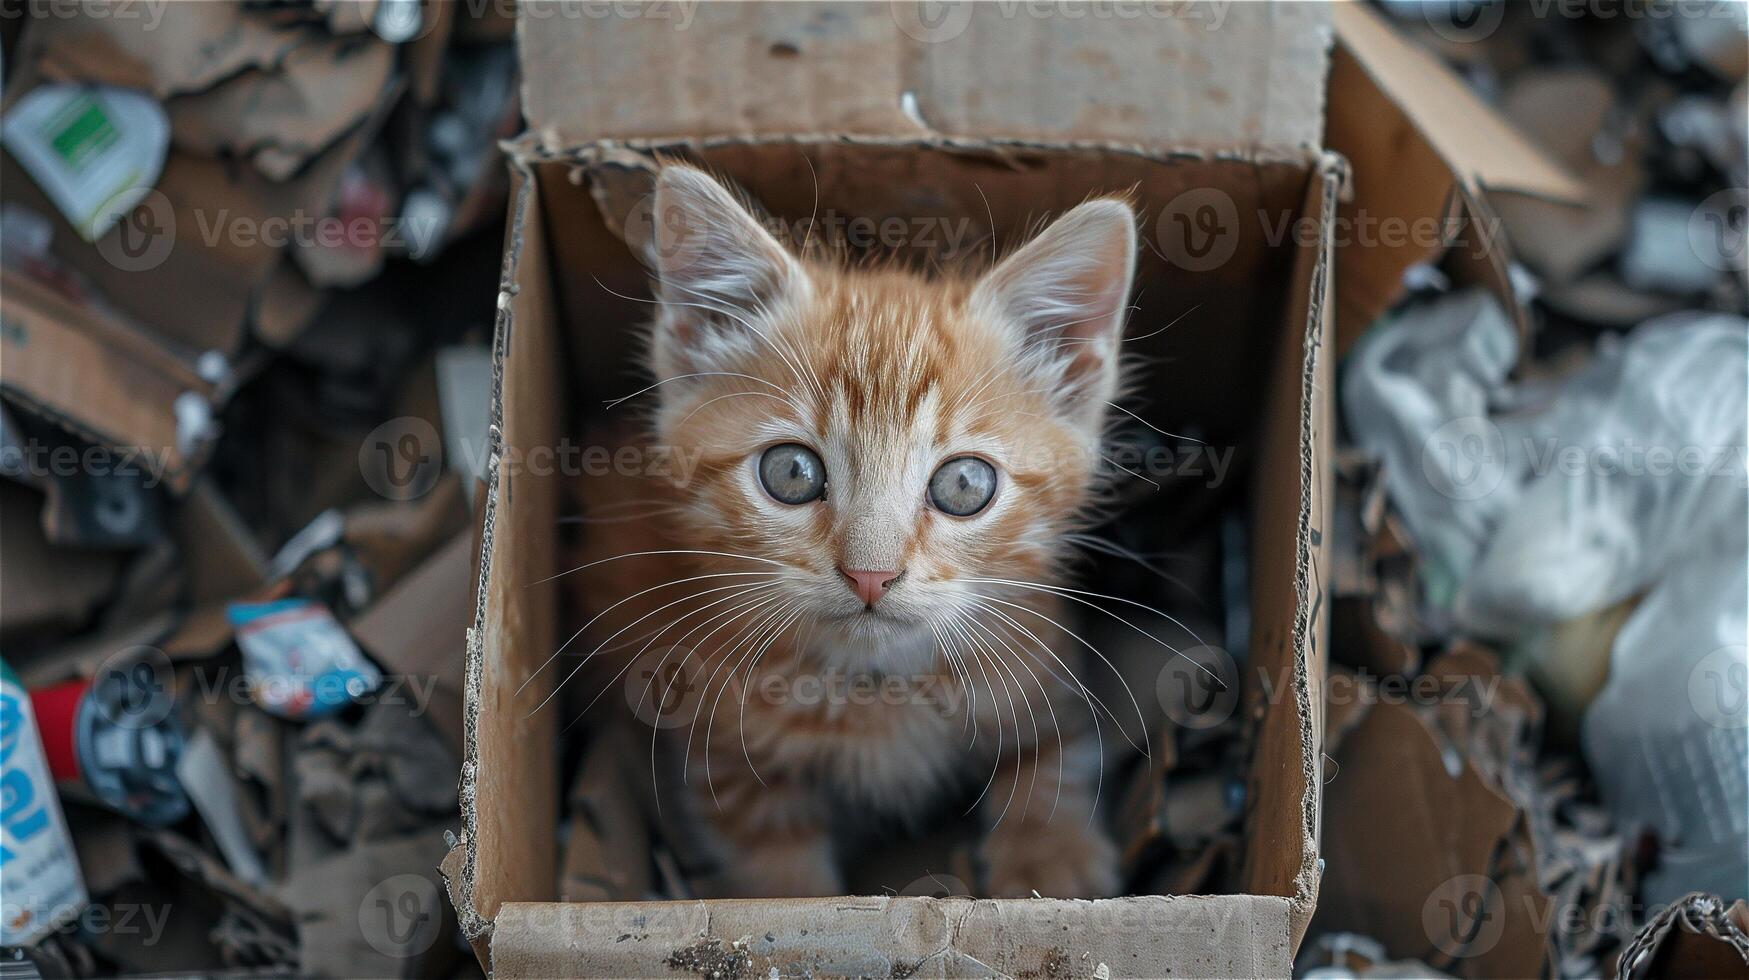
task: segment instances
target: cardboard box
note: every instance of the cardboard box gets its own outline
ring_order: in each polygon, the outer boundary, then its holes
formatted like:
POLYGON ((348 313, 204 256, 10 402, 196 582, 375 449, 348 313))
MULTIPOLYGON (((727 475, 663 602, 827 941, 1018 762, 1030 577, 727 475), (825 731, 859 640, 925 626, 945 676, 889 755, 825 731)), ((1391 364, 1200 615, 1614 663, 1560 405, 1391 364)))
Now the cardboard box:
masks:
POLYGON ((1328 146, 1350 162, 1353 186, 1337 215, 1339 266, 1335 300, 1337 353, 1341 353, 1404 294, 1403 272, 1416 263, 1443 264, 1457 282, 1484 286, 1500 298, 1523 338, 1529 336, 1529 316, 1510 276, 1511 252, 1488 194, 1506 194, 1576 211, 1585 188, 1482 100, 1437 57, 1401 36, 1364 3, 1332 4, 1336 41, 1329 77, 1328 146))
POLYGON ((717 955, 743 977, 805 969, 818 974, 900 976, 1044 975, 1053 968, 1115 976, 1287 976, 1317 891, 1332 384, 1329 350, 1331 230, 1342 167, 1320 150, 1329 15, 1321 5, 1151 5, 1148 24, 1011 5, 948 5, 936 21, 903 4, 659 4, 602 17, 600 6, 526 3, 519 8, 529 134, 513 147, 514 187, 496 332, 490 457, 473 625, 468 632, 461 836, 443 865, 451 897, 480 961, 496 976, 668 976, 717 955), (560 606, 554 536, 562 479, 514 463, 561 438, 607 395, 624 394, 644 304, 613 299, 646 293, 647 276, 628 246, 659 152, 696 158, 739 181, 775 215, 796 221, 811 214, 971 221, 974 241, 1014 242, 1033 222, 1098 192, 1133 189, 1146 215, 1137 324, 1175 325, 1136 345, 1156 366, 1142 384, 1161 418, 1194 416, 1251 460, 1252 621, 1246 690, 1253 746, 1240 894, 1127 897, 1089 902, 881 896, 837 899, 558 903, 560 786, 555 713, 532 713, 556 678, 537 669, 556 646, 560 606), (1179 229, 1204 207, 1218 219, 1211 235, 1188 241, 1179 229))

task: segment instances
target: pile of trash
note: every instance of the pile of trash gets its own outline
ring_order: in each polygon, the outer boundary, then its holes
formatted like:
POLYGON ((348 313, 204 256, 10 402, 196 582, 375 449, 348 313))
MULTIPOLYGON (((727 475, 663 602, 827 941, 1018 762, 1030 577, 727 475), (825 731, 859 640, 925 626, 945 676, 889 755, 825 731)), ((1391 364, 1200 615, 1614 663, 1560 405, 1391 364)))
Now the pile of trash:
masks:
POLYGON ((485 431, 490 335, 507 179, 496 141, 520 129, 511 5, 315 0, 307 2, 27 4, 6 14, 0 206, 0 529, 6 549, 0 747, 6 758, 3 947, 19 947, 45 976, 245 969, 316 975, 408 976, 476 972, 436 873, 457 818, 462 656, 476 539, 471 505, 485 431))
MULTIPOLYGON (((1738 955, 1749 948, 1749 669, 1745 596, 1749 594, 1748 272, 1749 170, 1745 104, 1749 11, 1646 4, 1615 18, 1532 11, 1530 4, 1386 3, 1401 28, 1435 50, 1544 151, 1580 177, 1591 198, 1582 209, 1506 193, 1489 196, 1515 260, 1511 296, 1454 284, 1438 267, 1413 268, 1411 295, 1363 335, 1340 365, 1339 408, 1346 445, 1338 475, 1337 605, 1327 747, 1338 769, 1327 785, 1324 854, 1328 862, 1314 933, 1300 960, 1308 975, 1589 976, 1646 969, 1671 936, 1710 937, 1738 955), (1511 304, 1524 303, 1533 332, 1522 335, 1511 304), (1393 699, 1381 676, 1411 693, 1393 699)), ((1683 962, 1715 955, 1704 943, 1683 962)))

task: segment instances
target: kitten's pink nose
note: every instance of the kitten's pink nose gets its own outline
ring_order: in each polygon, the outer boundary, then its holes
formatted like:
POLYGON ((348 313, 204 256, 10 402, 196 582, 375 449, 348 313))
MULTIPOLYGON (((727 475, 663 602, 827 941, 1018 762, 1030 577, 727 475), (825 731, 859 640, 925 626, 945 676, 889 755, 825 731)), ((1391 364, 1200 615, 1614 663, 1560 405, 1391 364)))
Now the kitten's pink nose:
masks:
POLYGON ((848 579, 857 595, 867 608, 872 608, 885 593, 889 585, 901 575, 900 571, 857 570, 840 568, 841 573, 848 579))

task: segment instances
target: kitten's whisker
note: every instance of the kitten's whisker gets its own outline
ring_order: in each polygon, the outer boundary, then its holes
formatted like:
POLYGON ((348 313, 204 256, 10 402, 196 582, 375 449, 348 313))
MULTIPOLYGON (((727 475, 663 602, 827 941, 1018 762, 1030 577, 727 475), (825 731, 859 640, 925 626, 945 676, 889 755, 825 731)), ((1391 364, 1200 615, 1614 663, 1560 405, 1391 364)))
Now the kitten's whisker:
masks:
MULTIPOLYGON (((774 577, 782 574, 775 572, 727 572, 701 575, 662 583, 642 590, 625 597, 600 611, 561 644, 558 649, 541 664, 516 690, 517 696, 542 671, 558 657, 574 641, 604 616, 617 607, 652 591, 702 580, 726 577, 774 577)), ((708 589, 690 595, 663 606, 632 622, 633 626, 657 612, 674 605, 720 589, 708 589)), ((724 588, 736 588, 744 582, 724 588)), ((615 633, 609 640, 616 638, 621 633, 615 633)))
MULTIPOLYGON (((805 609, 798 607, 782 625, 766 639, 763 646, 748 664, 742 686, 738 720, 738 732, 744 759, 762 787, 766 785, 750 755, 746 740, 746 711, 747 697, 753 686, 753 675, 760 661, 789 627, 802 617, 805 609)), ((708 762, 708 743, 716 709, 713 704, 711 720, 707 722, 706 750, 708 762)), ((707 785, 710 777, 707 770, 707 785)))
MULTIPOLYGON (((1031 640, 1072 678, 1089 707, 1095 730, 1097 750, 1100 761, 1095 799, 1102 793, 1105 752, 1103 745, 1103 735, 1099 720, 1099 712, 1103 710, 1134 748, 1146 754, 1147 750, 1137 747, 1124 731, 1122 724, 1102 699, 1094 695, 1073 669, 1046 643, 1029 628, 1015 620, 1003 611, 983 601, 985 597, 978 596, 971 599, 974 605, 996 617, 1031 640)), ((1034 656, 1043 667, 1044 661, 1034 656)), ((1143 726, 1145 739, 1146 724, 1144 719, 1143 726)))
MULTIPOLYGON (((1009 664, 991 648, 979 641, 960 624, 955 624, 970 643, 987 651, 992 661, 1014 681, 1014 686, 1020 690, 1022 703, 1028 707, 1029 720, 1033 735, 1033 748, 1035 759, 1032 774, 1032 779, 1020 819, 1024 820, 1029 809, 1032 795, 1036 787, 1037 770, 1041 757, 1041 739, 1035 711, 1024 686, 1009 664)), ((999 825, 1011 807, 1020 780, 1014 779, 1008 799, 993 826, 999 825)), ((1016 741, 1019 754, 1024 752, 1024 747, 1019 746, 1020 736, 1017 716, 1016 718, 1016 741)), ((1035 682, 1038 678, 1033 674, 1035 682)), ((1042 683, 1040 689, 1043 694, 1042 683)))
MULTIPOLYGON (((1131 701, 1133 709, 1143 729, 1144 741, 1147 742, 1146 727, 1146 718, 1133 692, 1119 670, 1101 651, 1079 635, 1053 618, 1037 610, 1023 604, 1015 603, 992 596, 984 595, 981 600, 992 602, 1028 613, 1049 623, 1084 646, 1098 657, 1111 671, 1131 701)), ((1151 745, 1138 747, 1125 731, 1126 738, 1134 748, 1151 758, 1151 745)))
MULTIPOLYGON (((587 663, 603 647, 599 646, 582 658, 565 677, 530 713, 530 717, 540 710, 558 694, 583 668, 587 663)), ((602 695, 636 661, 637 657, 629 658, 626 663, 603 688, 589 703, 579 715, 579 719, 597 702, 602 695)), ((694 614, 713 607, 727 601, 731 601, 743 593, 739 593, 720 599, 714 600, 699 609, 690 611, 675 620, 671 625, 675 625, 694 614)), ((662 608, 669 608, 665 606, 644 615, 609 638, 609 642, 628 629, 657 612, 660 612, 662 608)), ((765 583, 748 587, 749 591, 755 591, 777 587, 777 583, 765 583)), ((654 634, 643 649, 647 649, 649 644, 654 642, 655 637, 661 634, 663 630, 654 634)), ((678 601, 688 601, 706 593, 698 593, 678 601)), ((742 588, 744 584, 724 588, 742 588)), ((640 650, 638 656, 641 656, 644 651, 640 650)))
POLYGON ((786 389, 766 379, 743 373, 719 371, 707 371, 677 375, 659 380, 630 394, 609 400, 604 400, 604 405, 610 410, 627 401, 637 397, 667 383, 683 380, 708 377, 723 377, 741 379, 766 385, 781 394, 784 400, 795 406, 786 389))
POLYGON ((1207 442, 1196 438, 1167 431, 1155 425, 1134 412, 1115 402, 1107 401, 1107 405, 1116 409, 1154 431, 1162 435, 1207 446, 1207 442))
MULTIPOLYGON (((1084 596, 1106 599, 1135 607, 1162 617, 1186 632, 1200 645, 1207 645, 1193 630, 1176 618, 1156 608, 1118 596, 1059 586, 1045 586, 1041 584, 1002 579, 979 578, 962 581, 1004 585, 1061 596, 1091 608, 1120 622, 1179 656, 1184 655, 1170 644, 1156 637, 1127 620, 1096 604, 1077 597, 1084 596)), ((1225 689, 1226 683, 1200 663, 1187 657, 1190 661, 1225 689)))
MULTIPOLYGON (((798 607, 798 600, 791 599, 760 622, 746 642, 739 641, 721 658, 704 685, 703 692, 708 693, 717 674, 743 645, 748 650, 730 669, 712 702, 712 710, 708 720, 703 749, 706 782, 714 803, 720 811, 721 806, 716 794, 711 774, 710 739, 716 711, 723 693, 734 683, 739 666, 751 655, 758 644, 765 642, 767 637, 774 641, 794 618, 778 622, 774 630, 769 624, 798 607)), ((702 696, 688 730, 687 756, 690 756, 691 737, 703 706, 702 696)), ((755 768, 754 775, 761 785, 766 785, 755 768)), ((686 776, 687 766, 683 763, 683 782, 686 776)))
MULTIPOLYGON (((676 667, 683 667, 693 651, 731 622, 747 615, 759 615, 762 610, 780 600, 782 596, 768 593, 731 609, 691 628, 674 644, 674 648, 682 650, 682 657, 676 667), (688 647, 685 642, 699 629, 725 615, 729 617, 726 622, 714 628, 696 643, 688 647)), ((650 754, 652 785, 659 786, 656 759, 657 742, 661 729, 657 726, 652 725, 650 754)), ((672 689, 674 681, 682 671, 676 670, 669 680, 657 703, 664 703, 672 689)), ((639 701, 648 693, 655 676, 653 672, 639 701)), ((655 795, 656 809, 660 815, 659 789, 655 795)), ((683 750, 683 766, 682 783, 685 784, 685 753, 683 750)), ((744 626, 735 633, 738 638, 749 626, 744 626)), ((666 654, 662 662, 666 664, 666 654)))
POLYGON ((1180 314, 1165 325, 1151 332, 1135 337, 1125 338, 1124 343, 1130 343, 1150 339, 1170 329, 1189 315, 1199 309, 1201 304, 1197 304, 1180 314))
MULTIPOLYGON (((805 367, 797 352, 778 344, 774 339, 756 326, 749 317, 736 316, 726 310, 710 307, 703 307, 735 319, 744 327, 766 342, 780 358, 786 362, 799 379, 810 381, 818 396, 825 402, 825 393, 813 372, 805 367), (792 357, 792 352, 798 356, 792 357)), ((709 299, 709 294, 683 286, 679 287, 687 292, 709 299)), ((763 302, 759 300, 760 310, 769 317, 769 311, 763 302)), ((669 300, 661 300, 665 305, 674 302, 669 300)), ((679 304, 683 305, 704 305, 700 304, 679 304)))
POLYGON ((710 556, 758 562, 783 568, 789 568, 785 563, 754 556, 702 550, 680 549, 666 549, 626 553, 592 561, 535 581, 523 587, 527 588, 547 583, 573 573, 613 561, 630 558, 664 555, 695 555, 710 556))
POLYGON ((1093 551, 1134 562, 1151 574, 1194 595, 1195 591, 1191 585, 1181 578, 1165 571, 1150 563, 1145 557, 1134 551, 1116 543, 1090 534, 1067 533, 1062 535, 1062 539, 1093 551))
POLYGON ((623 503, 640 505, 646 509, 634 514, 618 515, 618 511, 624 508, 613 508, 611 513, 606 505, 596 509, 603 512, 599 515, 587 514, 566 515, 557 519, 556 523, 564 525, 624 523, 674 514, 685 513, 681 507, 655 506, 646 501, 627 501, 623 503))
MULTIPOLYGON (((1002 636, 974 616, 967 616, 968 622, 997 642, 1014 657, 1029 674, 1037 685, 1050 715, 1052 731, 1056 741, 1059 764, 1056 787, 1050 812, 1045 819, 1047 823, 1054 819, 1061 797, 1064 778, 1065 752, 1063 748, 1064 734, 1061 723, 1055 714, 1053 701, 1037 673, 1021 658, 1022 654, 1002 636)), ((1067 688, 1066 684, 1042 661, 1038 661, 1039 665, 1067 688)), ((1036 784, 1038 753, 1035 745, 1035 761, 1034 784, 1036 784)), ((1097 723, 1097 716, 1090 705, 1090 711, 1097 723)), ((1102 754, 1100 758, 1101 776, 1104 761, 1102 754)), ((1032 787, 1029 787, 1029 806, 1032 787)), ((1022 821, 1027 811, 1023 809, 1022 821)))
POLYGON ((754 391, 742 391, 723 394, 712 397, 694 408, 676 424, 676 427, 683 425, 701 410, 716 402, 729 398, 741 396, 759 396, 773 398, 780 397, 766 392, 754 391))
POLYGON ((1159 491, 1160 487, 1158 483, 1118 463, 1110 457, 1100 453, 1102 459, 1106 462, 1132 476, 1133 477, 1149 484, 1159 491))

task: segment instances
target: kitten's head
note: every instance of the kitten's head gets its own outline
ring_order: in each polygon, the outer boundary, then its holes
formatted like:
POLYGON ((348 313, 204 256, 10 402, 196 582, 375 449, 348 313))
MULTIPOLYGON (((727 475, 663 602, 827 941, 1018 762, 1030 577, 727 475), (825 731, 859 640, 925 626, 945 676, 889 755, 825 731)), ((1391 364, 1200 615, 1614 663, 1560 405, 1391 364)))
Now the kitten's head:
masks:
POLYGON ((840 637, 877 640, 865 649, 899 648, 943 622, 975 611, 979 596, 1000 590, 991 580, 1040 581, 1051 576, 1067 532, 1089 499, 1107 405, 1117 388, 1119 349, 1136 252, 1133 209, 1118 199, 1096 199, 1071 210, 983 276, 930 278, 898 268, 845 269, 800 258, 777 241, 720 183, 693 167, 668 166, 657 179, 654 248, 658 309, 648 361, 658 381, 657 440, 697 459, 682 495, 687 548, 740 557, 712 559, 715 571, 751 572, 746 582, 840 637))

